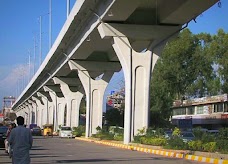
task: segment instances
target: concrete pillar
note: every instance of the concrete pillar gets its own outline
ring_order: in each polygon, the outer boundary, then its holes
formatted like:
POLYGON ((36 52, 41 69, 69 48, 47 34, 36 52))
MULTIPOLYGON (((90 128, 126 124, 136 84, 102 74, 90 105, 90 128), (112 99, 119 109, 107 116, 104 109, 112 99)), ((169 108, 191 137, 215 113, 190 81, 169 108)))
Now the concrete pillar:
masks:
POLYGON ((32 122, 31 117, 32 119, 32 105, 30 103, 26 102, 25 103, 26 107, 27 111, 26 110, 27 116, 27 124, 25 124, 29 126, 32 122))
MULTIPOLYGON (((129 47, 121 40, 117 37, 114 37, 114 42, 113 47, 119 58, 122 65, 125 78, 125 92, 126 90, 125 99, 125 122, 124 127, 128 127, 124 135, 131 134, 131 141, 134 135, 136 135, 138 130, 143 128, 147 128, 149 124, 149 115, 148 117, 149 111, 149 93, 150 71, 152 55, 151 51, 147 51, 141 54, 136 52, 129 47)), ((130 45, 127 38, 121 38, 129 45, 130 45)))
POLYGON ((31 119, 31 123, 36 124, 37 124, 37 104, 33 101, 32 100, 28 100, 29 103, 32 104, 32 110, 31 119))
POLYGON ((82 91, 80 91, 72 92, 69 86, 70 84, 73 85, 77 85, 73 87, 70 87, 74 89, 75 90, 77 90, 78 87, 76 86, 80 84, 79 79, 75 78, 60 78, 54 77, 53 79, 55 84, 60 84, 60 88, 65 98, 67 105, 67 118, 66 125, 72 127, 77 127, 79 124, 79 109, 82 97, 83 97, 82 91))
POLYGON ((156 52, 161 52, 165 43, 163 40, 172 33, 176 31, 181 27, 177 26, 150 26, 132 25, 110 24, 102 24, 98 26, 98 30, 102 38, 106 39, 111 38, 113 39, 112 45, 122 66, 124 74, 125 80, 125 98, 124 139, 124 143, 127 144, 133 140, 133 136, 137 134, 138 130, 144 128, 148 128, 149 122, 149 89, 150 83, 151 73, 157 60, 159 55, 161 55, 156 52), (130 44, 129 40, 133 40, 130 44))
POLYGON ((42 113, 43 117, 44 118, 42 123, 44 124, 42 125, 47 124, 53 124, 53 102, 52 102, 50 97, 48 93, 44 92, 37 92, 37 95, 41 98, 43 102, 45 107, 42 113))
POLYGON ((37 106, 37 111, 36 115, 37 125, 41 127, 42 128, 44 124, 43 123, 43 111, 45 107, 42 100, 40 98, 32 96, 32 100, 34 100, 36 102, 37 106))
POLYGON ((71 60, 67 63, 69 64, 71 70, 77 70, 79 78, 84 88, 86 95, 86 137, 90 137, 92 134, 96 134, 97 132, 96 128, 98 127, 98 126, 102 128, 103 106, 103 98, 105 90, 115 70, 120 70, 120 66, 119 63, 111 62, 97 62, 85 61, 87 62, 81 61, 75 61, 71 60), (102 78, 97 80, 93 79, 90 75, 89 72, 91 70, 94 72, 99 72, 104 73, 102 78))
POLYGON ((58 108, 57 115, 58 120, 57 121, 58 126, 61 126, 59 125, 63 126, 64 124, 64 111, 66 106, 66 102, 65 98, 59 98, 62 99, 58 101, 57 108, 58 108))
POLYGON ((58 129, 59 125, 63 125, 63 119, 64 113, 60 113, 59 110, 64 111, 64 110, 63 106, 61 110, 61 105, 64 106, 65 106, 65 98, 63 97, 59 97, 59 95, 62 95, 61 91, 59 87, 60 86, 45 86, 43 87, 45 91, 45 92, 49 92, 49 94, 52 100, 54 107, 53 115, 54 119, 53 121, 54 129, 56 132, 58 129), (62 117, 59 117, 60 116, 62 117))
POLYGON ((23 118, 24 116, 24 124, 27 125, 29 124, 29 115, 28 117, 29 113, 29 108, 25 103, 21 106, 23 106, 22 115, 23 118))

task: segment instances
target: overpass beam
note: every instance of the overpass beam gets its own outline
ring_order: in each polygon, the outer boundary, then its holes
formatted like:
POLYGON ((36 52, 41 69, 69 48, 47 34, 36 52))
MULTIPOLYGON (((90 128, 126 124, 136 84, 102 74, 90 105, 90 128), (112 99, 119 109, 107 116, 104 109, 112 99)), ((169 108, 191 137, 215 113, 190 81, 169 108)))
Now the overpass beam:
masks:
POLYGON ((179 26, 173 26, 163 27, 159 28, 159 26, 142 26, 134 25, 102 24, 98 26, 98 30, 102 38, 106 39, 112 37, 113 41, 112 45, 122 66, 124 74, 125 80, 125 98, 124 139, 124 143, 127 144, 133 140, 134 135, 136 135, 139 129, 148 128, 149 124, 149 96, 151 73, 165 43, 159 44, 159 42, 164 40, 165 37, 169 34, 171 34, 180 28, 179 26), (145 51, 136 52, 133 48, 129 40, 133 38, 136 40, 142 41, 146 40, 150 44, 143 45, 145 51), (144 33, 150 34, 148 35, 150 36, 142 34, 144 33), (153 51, 149 50, 153 48, 153 51))
POLYGON ((79 78, 84 88, 86 95, 86 137, 90 137, 92 134, 96 134, 97 132, 96 128, 99 127, 97 126, 102 127, 103 109, 103 99, 105 90, 113 74, 116 69, 120 70, 119 63, 98 62, 86 61, 80 61, 70 60, 68 63, 71 70, 77 70, 79 78), (89 72, 90 70, 102 72, 102 73, 105 72, 102 78, 98 80, 93 79, 90 75, 89 72), (109 69, 113 66, 112 70, 106 71, 104 70, 109 69))

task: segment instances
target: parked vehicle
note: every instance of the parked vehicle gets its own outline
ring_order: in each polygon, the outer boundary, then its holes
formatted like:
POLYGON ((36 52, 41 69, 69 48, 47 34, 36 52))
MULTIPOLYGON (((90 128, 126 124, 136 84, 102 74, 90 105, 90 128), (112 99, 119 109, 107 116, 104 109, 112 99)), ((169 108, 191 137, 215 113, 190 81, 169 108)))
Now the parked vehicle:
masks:
POLYGON ((43 125, 43 136, 52 136, 53 138, 53 124, 47 124, 43 125))
POLYGON ((29 127, 30 129, 34 129, 32 128, 37 127, 37 124, 30 124, 29 127))
POLYGON ((0 126, 0 145, 4 145, 4 140, 6 139, 6 135, 8 128, 9 127, 4 126, 0 126))
POLYGON ((59 133, 59 137, 61 138, 65 137, 70 138, 74 137, 73 136, 71 127, 67 126, 62 126, 60 129, 59 133))
POLYGON ((31 129, 32 135, 37 136, 41 136, 42 135, 42 131, 40 127, 36 126, 38 127, 34 127, 31 129))
POLYGON ((218 136, 219 132, 219 130, 208 130, 208 133, 214 136, 218 136))
POLYGON ((172 131, 166 131, 164 132, 164 136, 166 139, 170 139, 172 136, 172 131))
POLYGON ((181 132, 180 137, 184 142, 188 142, 195 139, 195 137, 193 133, 188 131, 184 132, 181 132))

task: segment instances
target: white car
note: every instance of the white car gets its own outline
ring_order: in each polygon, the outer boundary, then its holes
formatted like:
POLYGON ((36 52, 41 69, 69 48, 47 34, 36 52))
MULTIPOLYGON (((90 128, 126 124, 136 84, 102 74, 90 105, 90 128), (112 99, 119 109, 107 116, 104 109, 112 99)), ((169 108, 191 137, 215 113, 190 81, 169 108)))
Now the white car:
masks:
POLYGON ((71 138, 73 137, 72 132, 72 131, 71 127, 67 126, 62 126, 60 129, 59 133, 59 137, 62 138, 64 137, 71 138))

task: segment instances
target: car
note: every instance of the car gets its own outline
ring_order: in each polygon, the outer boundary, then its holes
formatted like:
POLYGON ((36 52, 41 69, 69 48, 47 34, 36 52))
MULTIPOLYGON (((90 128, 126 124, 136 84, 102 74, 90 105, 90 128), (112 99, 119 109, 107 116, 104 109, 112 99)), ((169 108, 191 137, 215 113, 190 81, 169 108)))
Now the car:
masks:
POLYGON ((219 135, 219 130, 208 130, 208 134, 210 134, 216 137, 219 135))
POLYGON ((195 139, 195 137, 193 133, 189 131, 185 131, 187 132, 181 132, 180 137, 183 141, 183 142, 187 142, 191 141, 195 139))
POLYGON ((166 139, 170 139, 172 137, 172 133, 174 132, 171 131, 166 131, 164 132, 164 136, 166 139))
POLYGON ((62 126, 59 131, 59 137, 62 138, 67 137, 68 138, 72 138, 73 136, 71 127, 67 126, 62 126))
POLYGON ((31 130, 33 136, 41 136, 42 135, 42 131, 40 127, 36 126, 38 127, 33 127, 31 130))
POLYGON ((0 126, 0 145, 4 145, 4 140, 6 139, 6 135, 8 128, 7 126, 0 126))

